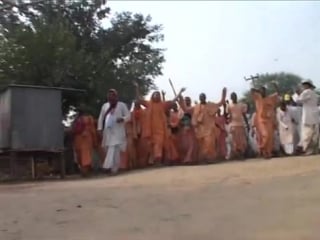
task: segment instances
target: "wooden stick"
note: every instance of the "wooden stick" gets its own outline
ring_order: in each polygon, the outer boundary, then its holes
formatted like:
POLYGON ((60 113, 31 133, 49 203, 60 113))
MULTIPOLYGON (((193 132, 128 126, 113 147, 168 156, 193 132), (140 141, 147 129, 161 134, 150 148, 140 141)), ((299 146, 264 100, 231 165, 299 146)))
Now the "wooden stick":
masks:
POLYGON ((174 87, 172 82, 170 78, 169 77, 169 82, 175 96, 176 98, 177 94, 174 87))

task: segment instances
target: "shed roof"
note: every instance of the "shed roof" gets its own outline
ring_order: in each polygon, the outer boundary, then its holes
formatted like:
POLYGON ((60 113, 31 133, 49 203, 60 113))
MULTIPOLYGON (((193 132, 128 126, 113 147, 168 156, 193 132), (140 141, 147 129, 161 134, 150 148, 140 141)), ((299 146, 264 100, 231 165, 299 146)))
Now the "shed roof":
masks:
POLYGON ((2 92, 10 88, 24 88, 41 89, 48 89, 62 91, 79 92, 85 93, 86 92, 85 90, 72 88, 58 87, 43 86, 37 85, 32 85, 14 84, 8 84, 10 85, 0 86, 0 92, 2 92))

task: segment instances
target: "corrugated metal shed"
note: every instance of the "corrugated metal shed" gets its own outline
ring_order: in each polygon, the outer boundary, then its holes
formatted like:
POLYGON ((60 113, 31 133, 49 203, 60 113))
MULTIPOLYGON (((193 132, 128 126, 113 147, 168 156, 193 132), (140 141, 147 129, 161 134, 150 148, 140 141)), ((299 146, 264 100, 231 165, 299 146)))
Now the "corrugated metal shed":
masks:
POLYGON ((15 151, 62 151, 64 147, 63 140, 63 126, 62 122, 63 118, 62 111, 62 91, 65 90, 78 91, 74 89, 53 88, 38 86, 10 85, 3 90, 0 94, 0 149, 5 149, 15 151))

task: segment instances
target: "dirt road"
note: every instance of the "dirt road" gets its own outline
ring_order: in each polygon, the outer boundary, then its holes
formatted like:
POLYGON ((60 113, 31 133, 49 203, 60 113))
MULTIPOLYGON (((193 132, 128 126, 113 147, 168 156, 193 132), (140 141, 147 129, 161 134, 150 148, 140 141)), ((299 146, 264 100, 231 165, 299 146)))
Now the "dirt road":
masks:
POLYGON ((198 240, 320 240, 320 156, 310 157, 274 159, 269 161, 259 160, 204 166, 163 168, 136 172, 111 178, 56 182, 45 182, 0 186, 0 240, 7 240, 198 240))

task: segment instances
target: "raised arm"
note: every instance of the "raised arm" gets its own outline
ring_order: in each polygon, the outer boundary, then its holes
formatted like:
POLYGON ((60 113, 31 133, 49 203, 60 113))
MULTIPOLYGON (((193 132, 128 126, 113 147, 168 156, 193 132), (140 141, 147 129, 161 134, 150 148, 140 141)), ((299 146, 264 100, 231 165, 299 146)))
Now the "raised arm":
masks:
POLYGON ((225 103, 227 91, 228 90, 224 87, 222 91, 222 94, 220 102, 218 102, 217 106, 218 104, 218 108, 219 107, 223 106, 225 103))
POLYGON ((178 101, 180 97, 181 97, 183 92, 185 92, 186 88, 181 88, 179 92, 172 101, 173 102, 174 102, 178 101))
POLYGON ((275 80, 274 82, 273 80, 272 84, 274 88, 276 93, 278 94, 276 95, 280 95, 279 87, 278 86, 275 80))
POLYGON ((166 101, 166 96, 165 98, 166 94, 166 93, 163 89, 161 92, 162 97, 162 101, 166 102, 164 101, 166 101))
POLYGON ((305 90, 300 94, 298 95, 297 102, 298 103, 302 104, 310 100, 311 98, 311 91, 305 90))
POLYGON ((261 94, 260 90, 253 88, 251 88, 250 93, 251 91, 251 95, 253 99, 254 100, 258 100, 256 99, 261 98, 261 94))
POLYGON ((147 107, 148 106, 148 102, 144 100, 145 99, 141 96, 139 86, 136 82, 134 82, 136 94, 136 100, 140 103, 138 104, 145 106, 143 107, 147 107))
POLYGON ((182 88, 179 92, 177 96, 175 96, 175 98, 173 100, 169 101, 165 101, 166 108, 168 108, 173 107, 171 106, 181 98, 182 94, 186 89, 187 88, 182 88))
POLYGON ((184 98, 181 93, 179 99, 178 97, 178 102, 182 110, 185 112, 187 111, 187 109, 184 98))

